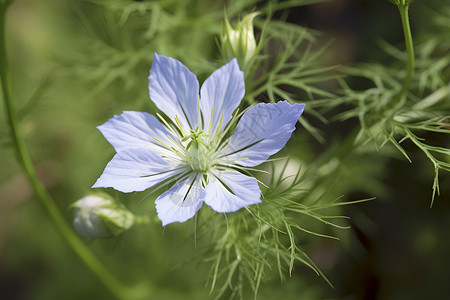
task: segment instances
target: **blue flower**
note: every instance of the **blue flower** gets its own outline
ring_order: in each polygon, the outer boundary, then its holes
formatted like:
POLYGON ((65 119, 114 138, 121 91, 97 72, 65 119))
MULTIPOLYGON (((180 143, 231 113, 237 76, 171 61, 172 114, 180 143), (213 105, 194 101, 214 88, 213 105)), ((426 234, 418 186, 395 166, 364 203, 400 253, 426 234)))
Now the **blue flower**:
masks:
POLYGON ((156 208, 158 216, 164 226, 173 222, 183 222, 193 217, 204 202, 217 212, 225 213, 234 212, 246 206, 261 202, 260 190, 256 178, 242 174, 248 167, 257 166, 284 147, 295 128, 296 123, 304 109, 304 104, 290 104, 284 101, 273 104, 258 104, 246 110, 238 122, 238 114, 233 115, 245 94, 244 76, 235 58, 216 71, 206 79, 199 92, 199 84, 195 75, 178 60, 156 54, 149 75, 149 94, 153 102, 164 115, 158 114, 154 116, 145 112, 125 111, 120 115, 116 116, 97 127, 117 152, 93 186, 94 188, 111 187, 122 192, 131 192, 142 191, 160 184, 172 184, 170 188, 156 199, 156 208))

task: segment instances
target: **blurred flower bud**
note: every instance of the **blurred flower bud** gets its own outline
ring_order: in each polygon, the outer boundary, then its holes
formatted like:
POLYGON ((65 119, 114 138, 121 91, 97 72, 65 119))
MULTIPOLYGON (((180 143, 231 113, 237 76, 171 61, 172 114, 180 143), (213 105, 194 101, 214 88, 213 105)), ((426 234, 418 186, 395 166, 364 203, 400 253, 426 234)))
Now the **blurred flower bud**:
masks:
POLYGON ((106 194, 97 194, 84 197, 74 203, 75 213, 73 224, 77 232, 85 237, 100 238, 116 236, 128 229, 134 224, 134 215, 121 204, 113 200, 106 194))
POLYGON ((245 70, 246 67, 257 54, 257 46, 254 34, 253 23, 254 18, 260 13, 254 12, 244 17, 242 21, 238 22, 236 29, 232 28, 227 18, 225 18, 225 28, 221 38, 222 49, 224 57, 228 60, 236 57, 241 68, 245 70))

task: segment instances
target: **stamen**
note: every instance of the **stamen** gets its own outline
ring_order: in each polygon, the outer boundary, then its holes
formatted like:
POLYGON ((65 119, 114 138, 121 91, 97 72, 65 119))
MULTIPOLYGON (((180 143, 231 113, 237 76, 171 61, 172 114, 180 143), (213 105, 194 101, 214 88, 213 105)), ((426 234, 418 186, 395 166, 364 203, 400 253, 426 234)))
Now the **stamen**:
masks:
POLYGON ((181 132, 183 137, 186 136, 186 133, 182 127, 179 121, 177 116, 175 116, 175 120, 177 125, 181 132))
POLYGON ((170 147, 166 144, 157 138, 155 137, 153 137, 153 139, 160 143, 168 149, 172 148, 170 147))
POLYGON ((220 136, 221 134, 221 127, 223 123, 224 114, 222 114, 219 124, 216 130, 216 136, 220 136))
POLYGON ((176 126, 174 130, 174 128, 174 126, 173 126, 167 122, 167 121, 161 114, 157 113, 156 112, 157 117, 162 121, 167 128, 167 130, 168 128, 170 132, 171 131, 174 135, 179 136, 181 132, 180 131, 176 131, 175 129, 177 129, 176 126))
POLYGON ((211 134, 212 127, 213 113, 213 109, 212 107, 211 112, 210 121, 208 133, 211 134))
POLYGON ((175 145, 179 147, 180 149, 181 150, 185 150, 181 147, 183 146, 178 142, 174 140, 171 136, 167 135, 169 139, 173 141, 175 145))

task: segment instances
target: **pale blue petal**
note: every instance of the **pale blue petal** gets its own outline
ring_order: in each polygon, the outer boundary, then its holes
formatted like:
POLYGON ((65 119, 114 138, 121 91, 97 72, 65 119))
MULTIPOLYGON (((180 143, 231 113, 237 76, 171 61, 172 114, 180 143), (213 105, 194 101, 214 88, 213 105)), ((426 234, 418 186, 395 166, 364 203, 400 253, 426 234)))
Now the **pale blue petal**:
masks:
POLYGON ((211 74, 211 76, 207 78, 201 88, 200 95, 200 105, 204 122, 204 130, 210 134, 213 134, 218 127, 222 118, 223 118, 222 124, 220 129, 223 129, 230 120, 233 112, 238 106, 244 96, 245 92, 244 73, 240 70, 236 59, 235 58, 211 74), (211 126, 211 132, 209 130, 211 126))
POLYGON ((116 115, 103 124, 97 127, 108 141, 114 148, 118 152, 124 149, 145 147, 152 146, 161 146, 161 143, 156 140, 156 139, 170 145, 172 142, 168 137, 170 134, 166 127, 159 122, 156 117, 146 112, 125 111, 120 115, 116 115))
POLYGON ((259 103, 246 111, 238 123, 234 132, 227 146, 221 152, 222 162, 231 164, 235 163, 244 166, 255 166, 262 163, 285 146, 295 128, 295 124, 302 113, 304 109, 304 104, 296 104, 292 105, 285 101, 281 101, 274 104, 259 103))
POLYGON ((103 173, 93 186, 93 188, 104 188, 111 187, 117 190, 125 193, 145 190, 157 184, 166 179, 179 174, 184 171, 181 167, 177 166, 174 162, 168 161, 160 157, 153 149, 147 148, 136 148, 134 149, 128 149, 118 152, 107 165, 103 173))
POLYGON ((260 197, 261 192, 258 185, 257 180, 253 177, 246 176, 236 171, 225 171, 218 174, 210 175, 209 178, 210 181, 206 187, 206 194, 205 203, 211 207, 214 210, 218 212, 225 213, 234 212, 246 206, 259 203, 261 202, 260 197), (216 175, 220 180, 220 181, 215 177, 216 175), (233 192, 232 194, 229 190, 233 192))
POLYGON ((182 126, 185 130, 194 129, 198 126, 199 114, 198 108, 199 88, 199 84, 197 78, 189 69, 176 59, 159 55, 155 53, 154 58, 150 72, 149 81, 149 91, 150 97, 157 107, 168 116, 173 119, 177 117, 182 126))
POLYGON ((161 220, 163 226, 175 222, 184 222, 187 220, 192 218, 201 207, 203 203, 205 195, 205 190, 202 186, 201 180, 201 176, 197 174, 194 174, 182 181, 177 183, 155 200, 158 218, 161 220))

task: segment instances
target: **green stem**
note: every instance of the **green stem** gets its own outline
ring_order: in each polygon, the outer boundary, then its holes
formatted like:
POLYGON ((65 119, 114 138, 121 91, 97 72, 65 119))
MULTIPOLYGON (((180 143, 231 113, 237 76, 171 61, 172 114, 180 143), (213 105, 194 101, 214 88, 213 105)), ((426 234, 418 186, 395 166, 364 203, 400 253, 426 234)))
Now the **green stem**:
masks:
POLYGON ((405 5, 399 4, 397 6, 400 13, 403 30, 405 41, 406 50, 407 56, 407 73, 405 78, 401 89, 398 95, 400 102, 403 103, 406 99, 406 93, 408 92, 412 79, 414 73, 414 69, 415 61, 413 43, 408 14, 409 5, 405 5))
POLYGON ((6 51, 5 26, 6 20, 6 12, 9 5, 12 1, 8 1, 0 0, 0 73, 2 96, 4 101, 8 124, 18 158, 31 185, 37 197, 42 203, 59 229, 62 235, 80 258, 92 271, 109 290, 114 295, 119 299, 128 299, 135 298, 138 291, 124 285, 111 273, 104 266, 93 254, 68 224, 62 215, 38 178, 25 144, 19 132, 17 119, 12 98, 12 94, 8 70, 6 51))
POLYGON ((142 215, 138 216, 135 216, 134 223, 134 224, 139 225, 144 225, 155 224, 160 221, 156 218, 151 218, 147 216, 143 216, 142 215))

